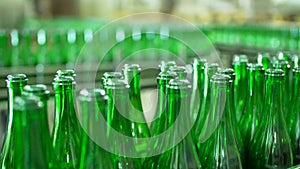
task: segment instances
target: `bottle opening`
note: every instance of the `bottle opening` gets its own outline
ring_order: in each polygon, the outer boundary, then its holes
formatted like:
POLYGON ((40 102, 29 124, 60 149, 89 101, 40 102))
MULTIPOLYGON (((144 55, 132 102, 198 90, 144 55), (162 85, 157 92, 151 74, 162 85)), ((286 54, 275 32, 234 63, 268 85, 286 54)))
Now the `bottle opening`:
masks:
POLYGON ((266 76, 279 77, 284 77, 284 71, 281 69, 268 69, 265 74, 266 76))
POLYGON ((54 78, 54 80, 53 84, 56 85, 70 85, 75 84, 75 81, 73 77, 69 76, 61 76, 63 77, 58 76, 54 78))
POLYGON ((59 70, 56 72, 57 76, 70 76, 75 77, 76 75, 74 70, 72 69, 66 69, 64 70, 59 70))
POLYGON ((7 87, 10 87, 10 85, 14 85, 18 86, 18 85, 22 86, 25 85, 25 84, 28 80, 26 75, 24 74, 10 74, 12 75, 8 75, 7 77, 6 84, 7 82, 7 87))
POLYGON ((232 80, 229 75, 221 74, 217 74, 213 75, 210 81, 211 83, 218 84, 228 84, 232 82, 232 80))

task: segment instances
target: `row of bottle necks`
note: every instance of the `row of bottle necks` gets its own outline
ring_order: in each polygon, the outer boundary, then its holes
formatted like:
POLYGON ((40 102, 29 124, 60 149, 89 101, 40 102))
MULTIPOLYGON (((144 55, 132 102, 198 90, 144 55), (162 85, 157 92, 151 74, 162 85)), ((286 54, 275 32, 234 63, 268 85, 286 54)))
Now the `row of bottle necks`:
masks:
POLYGON ((9 95, 8 122, 0 160, 2 168, 154 168, 261 168, 288 168, 300 163, 299 139, 300 71, 297 58, 281 51, 275 56, 270 56, 266 54, 259 54, 255 63, 249 63, 246 55, 235 55, 232 64, 232 68, 220 69, 217 63, 209 63, 204 59, 195 59, 192 65, 192 78, 188 79, 188 72, 185 66, 179 66, 173 61, 163 61, 159 66, 161 71, 157 77, 158 101, 154 118, 149 126, 145 120, 140 93, 140 75, 141 69, 138 64, 125 64, 121 72, 106 72, 101 80, 102 87, 95 89, 82 89, 78 97, 79 101, 78 111, 76 105, 75 81, 76 75, 74 70, 62 70, 58 71, 53 81, 55 108, 52 134, 50 136, 46 109, 49 96, 49 92, 44 85, 27 85, 27 77, 23 74, 9 75, 6 81, 9 95))
MULTIPOLYGON (((114 61, 117 57, 129 56, 135 54, 135 52, 145 49, 159 49, 145 54, 141 54, 143 59, 153 60, 153 58, 160 59, 170 55, 179 55, 183 57, 191 58, 196 57, 190 46, 185 45, 191 43, 206 43, 200 47, 203 49, 208 43, 207 50, 211 49, 212 44, 223 44, 233 46, 249 47, 255 49, 275 51, 280 50, 298 51, 300 48, 300 34, 299 28, 294 26, 288 27, 245 26, 241 25, 236 25, 232 26, 226 25, 220 25, 216 26, 199 26, 199 30, 179 29, 174 30, 169 27, 150 28, 145 26, 140 28, 134 27, 124 27, 120 26, 110 30, 104 29, 95 30, 95 28, 76 29, 72 28, 61 29, 63 28, 26 29, 0 30, 0 55, 2 59, 0 61, 0 66, 31 66, 41 64, 47 65, 60 64, 75 64, 77 61, 82 62, 94 60, 102 56, 106 62, 114 61), (162 49, 167 52, 159 53, 162 49), (187 43, 181 41, 189 39, 187 43), (77 56, 82 57, 79 61, 77 56), (156 56, 165 55, 160 58, 156 56)), ((141 60, 140 55, 132 58, 134 60, 141 60)))

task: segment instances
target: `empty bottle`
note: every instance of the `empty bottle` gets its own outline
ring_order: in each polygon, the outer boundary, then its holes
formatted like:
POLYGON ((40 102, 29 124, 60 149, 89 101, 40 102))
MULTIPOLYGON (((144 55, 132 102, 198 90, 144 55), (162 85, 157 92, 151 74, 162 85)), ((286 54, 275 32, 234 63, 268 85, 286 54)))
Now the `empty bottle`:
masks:
POLYGON ((232 93, 233 86, 232 85, 232 79, 227 75, 221 74, 217 74, 211 77, 211 96, 210 105, 212 105, 209 110, 207 119, 204 125, 204 131, 200 136, 201 145, 198 154, 201 163, 204 168, 242 168, 242 161, 241 157, 236 140, 233 125, 232 119, 233 111, 232 93))
POLYGON ((247 56, 243 55, 238 55, 234 56, 232 65, 236 75, 236 78, 234 82, 234 92, 236 97, 233 99, 235 99, 234 103, 236 108, 236 117, 238 122, 239 122, 242 115, 242 110, 244 106, 246 98, 246 94, 245 90, 247 85, 247 65, 248 61, 247 56))
POLYGON ((65 76, 60 77, 58 76, 54 78, 53 86, 55 103, 54 121, 52 137, 52 143, 57 159, 58 168, 78 168, 79 164, 81 141, 82 128, 81 128, 76 109, 76 104, 75 85, 76 83, 73 77, 65 76))
POLYGON ((287 127, 283 115, 283 97, 284 72, 279 69, 268 69, 265 74, 266 81, 265 84, 265 97, 263 105, 262 117, 250 146, 250 156, 248 166, 250 168, 275 168, 275 169, 291 167, 293 164, 293 158, 291 146, 290 138, 288 134, 287 127))
POLYGON ((294 164, 300 164, 300 130, 299 132, 300 124, 300 98, 300 68, 298 67, 293 70, 293 89, 291 103, 292 103, 289 113, 287 117, 287 123, 291 140, 292 150, 293 150, 294 164))
POLYGON ((250 147, 250 143, 252 140, 256 131, 258 125, 261 121, 262 112, 263 104, 262 106, 263 101, 264 83, 264 70, 263 65, 259 64, 248 64, 247 69, 248 77, 247 94, 245 106, 243 110, 243 115, 239 123, 239 129, 242 136, 243 142, 245 148, 246 166, 248 165, 247 162, 251 163, 251 161, 246 161, 249 159, 250 147))

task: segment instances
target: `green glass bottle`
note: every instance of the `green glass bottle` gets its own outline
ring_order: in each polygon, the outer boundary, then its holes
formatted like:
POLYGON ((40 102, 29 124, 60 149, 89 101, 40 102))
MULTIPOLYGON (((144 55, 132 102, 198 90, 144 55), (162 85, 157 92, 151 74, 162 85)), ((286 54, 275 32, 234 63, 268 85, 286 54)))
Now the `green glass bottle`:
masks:
POLYGON ((167 125, 166 120, 167 122, 166 105, 167 107, 166 98, 167 98, 166 93, 167 85, 171 79, 175 78, 176 75, 174 73, 170 72, 160 72, 157 78, 157 79, 158 99, 156 111, 152 121, 150 127, 151 136, 155 136, 160 134, 166 130, 167 129, 167 125))
POLYGON ((298 67, 293 70, 293 89, 291 103, 292 103, 289 114, 287 120, 287 125, 289 130, 289 134, 291 139, 292 151, 293 149, 294 164, 300 164, 300 130, 299 132, 300 124, 300 108, 299 110, 300 102, 300 68, 298 67))
MULTIPOLYGON (((205 72, 207 64, 207 61, 204 59, 194 59, 193 64, 193 78, 192 76, 193 81, 192 86, 193 90, 191 98, 191 109, 193 112, 192 120, 196 121, 200 113, 201 107, 201 102, 203 101, 204 97, 205 79, 205 72)), ((194 125, 192 131, 193 129, 193 138, 196 143, 195 133, 196 127, 198 125, 194 125)))
POLYGON ((257 57, 257 63, 263 65, 264 69, 266 70, 271 67, 271 58, 269 54, 270 53, 263 53, 265 54, 259 53, 257 57))
POLYGON ((234 88, 235 96, 235 101, 234 101, 236 109, 237 121, 239 122, 240 119, 242 115, 242 111, 243 107, 244 107, 246 94, 245 89, 247 85, 247 68, 248 60, 247 56, 243 55, 235 55, 233 61, 232 66, 233 64, 233 68, 236 74, 236 78, 234 82, 234 88))
POLYGON ((6 153, 2 153, 1 158, 1 168, 6 169, 10 168, 19 169, 38 169, 43 168, 47 169, 53 167, 53 163, 54 159, 48 157, 53 154, 52 149, 50 137, 46 135, 50 133, 48 129, 44 127, 43 123, 47 123, 44 117, 45 109, 43 104, 38 97, 32 95, 30 96, 24 96, 15 98, 14 111, 14 121, 13 123, 14 133, 10 136, 14 139, 11 143, 13 147, 12 151, 6 153))
POLYGON ((174 61, 161 61, 161 62, 159 66, 161 72, 167 72, 168 71, 170 67, 175 66, 176 66, 176 62, 174 61))
POLYGON ((103 87, 104 89, 106 85, 106 82, 110 79, 123 79, 123 76, 121 72, 105 72, 102 77, 101 80, 101 84, 103 87))
POLYGON ((265 97, 263 106, 262 117, 250 146, 249 168, 285 168, 289 167, 293 165, 293 158, 291 146, 290 138, 288 134, 287 127, 283 115, 283 100, 282 96, 283 94, 284 72, 279 69, 268 69, 265 74, 266 78, 265 89, 265 97))
POLYGON ((9 153, 13 152, 15 139, 15 132, 14 107, 15 99, 17 96, 21 96, 24 86, 27 84, 28 80, 25 74, 12 74, 7 76, 6 85, 7 85, 8 97, 8 117, 7 122, 5 135, 2 147, 1 156, 0 161, 1 159, 1 166, 5 165, 4 164, 5 154, 9 154, 9 153))
MULTIPOLYGON (((241 133, 239 129, 239 125, 236 118, 236 110, 234 106, 232 108, 232 116, 231 114, 233 126, 233 130, 236 140, 237 146, 239 151, 243 166, 245 165, 245 153, 244 144, 243 142, 241 133)), ((228 75, 231 79, 233 84, 234 84, 235 76, 236 76, 234 70, 231 68, 224 68, 226 69, 221 69, 216 73, 221 74, 228 75)), ((230 90, 232 91, 231 97, 232 101, 233 104, 234 102, 234 98, 235 98, 234 94, 234 90, 230 90)))
POLYGON ((256 131, 258 125, 261 121, 262 112, 263 104, 262 106, 263 101, 264 83, 264 70, 263 65, 259 64, 248 64, 247 69, 247 71, 249 79, 248 78, 247 94, 245 106, 243 110, 243 115, 239 123, 239 129, 242 136, 244 147, 245 145, 245 152, 246 166, 248 166, 247 162, 248 163, 251 163, 251 161, 248 161, 249 157, 250 147, 250 143, 252 140, 256 131))
MULTIPOLYGON (((141 69, 139 65, 137 64, 132 64, 130 65, 125 65, 123 68, 125 80, 130 86, 129 94, 131 103, 134 109, 140 113, 137 113, 142 115, 140 116, 144 116, 143 112, 142 102, 141 100, 140 87, 141 69)), ((150 136, 150 132, 147 132, 148 136, 150 136)), ((146 134, 145 132, 144 134, 146 134)), ((144 118, 145 120, 145 117, 144 118)))
MULTIPOLYGON (((148 127, 146 123, 142 123, 144 117, 138 114, 141 113, 136 111, 132 108, 130 108, 129 93, 129 85, 127 85, 125 81, 118 79, 109 79, 106 84, 106 91, 108 96, 107 121, 108 128, 107 133, 107 139, 112 141, 111 146, 113 146, 114 150, 119 152, 134 153, 138 156, 142 157, 145 153, 148 145, 144 142, 138 144, 134 138, 145 138, 149 137, 149 131, 148 127), (116 142, 120 138, 114 138, 115 136, 111 134, 113 129, 114 130, 128 137, 123 139, 122 142, 132 144, 134 148, 129 148, 124 147, 124 144, 120 144, 116 142)), ((130 158, 126 157, 116 154, 111 156, 112 167, 117 168, 141 168, 144 158, 130 158)))
POLYGON ((214 105, 210 109, 202 131, 200 137, 201 145, 200 149, 198 153, 199 158, 204 168, 242 168, 242 161, 241 157, 236 140, 237 140, 234 130, 232 119, 233 119, 232 115, 234 115, 233 110, 234 104, 232 99, 233 89, 232 80, 230 76, 222 74, 217 74, 211 77, 211 96, 210 105, 214 105))
POLYGON ((156 140, 154 147, 150 147, 151 151, 161 152, 161 154, 156 155, 149 158, 144 162, 143 168, 148 169, 163 169, 196 168, 201 168, 201 165, 198 159, 197 154, 196 148, 193 141, 191 131, 188 132, 186 131, 191 128, 190 118, 189 114, 190 108, 190 102, 191 86, 188 80, 172 79, 174 80, 167 80, 170 81, 166 88, 167 94, 167 103, 165 112, 164 113, 168 116, 165 116, 166 119, 161 122, 160 126, 155 127, 161 127, 164 131, 175 124, 176 118, 179 122, 174 127, 174 134, 164 136, 163 140, 156 140), (173 145, 171 149, 163 151, 164 147, 162 147, 170 144, 173 145), (179 138, 183 138, 177 143, 173 142, 179 138), (178 119, 180 113, 183 117, 178 119), (184 132, 187 132, 187 135, 183 135, 184 132))
POLYGON ((58 168, 78 168, 80 155, 81 140, 82 128, 81 128, 76 109, 75 90, 75 86, 76 82, 75 82, 74 78, 68 76, 62 77, 54 77, 53 87, 55 103, 54 121, 52 137, 52 144, 54 148, 55 153, 57 157, 58 168))
POLYGON ((9 44, 9 36, 6 30, 4 30, 0 29, 0 57, 2 58, 0 62, 1 66, 9 66, 10 64, 10 59, 9 55, 10 56, 8 44, 9 44))
POLYGON ((56 76, 62 77, 63 76, 69 76, 74 78, 75 80, 76 76, 75 70, 71 69, 61 69, 62 70, 59 70, 56 72, 56 76))
POLYGON ((182 80, 187 79, 187 72, 185 66, 173 66, 169 68, 169 71, 174 73, 176 74, 176 78, 180 79, 182 80))
POLYGON ((283 114, 285 118, 287 118, 287 114, 289 110, 289 104, 290 104, 292 83, 290 83, 292 78, 291 72, 292 73, 290 65, 288 61, 284 60, 275 59, 277 60, 273 60, 272 67, 278 69, 280 69, 284 71, 284 75, 283 90, 283 100, 284 104, 283 105, 283 109, 285 113, 283 114))
POLYGON ((197 145, 198 150, 200 146, 200 142, 199 142, 201 130, 203 129, 203 126, 208 114, 210 107, 211 92, 210 81, 211 77, 218 72, 219 68, 219 65, 215 63, 211 63, 206 66, 205 73, 205 77, 203 93, 203 98, 200 104, 201 109, 199 109, 198 115, 195 123, 194 136, 195 142, 197 145))
POLYGON ((37 36, 36 34, 37 40, 36 38, 37 46, 37 56, 36 54, 37 62, 38 64, 47 65, 45 64, 50 64, 51 62, 49 58, 48 50, 47 46, 48 42, 46 31, 43 29, 41 29, 37 31, 37 36))
POLYGON ((102 169, 111 167, 109 161, 109 155, 99 146, 94 142, 95 136, 100 135, 100 133, 104 133, 106 123, 100 122, 100 117, 102 113, 101 111, 106 111, 106 105, 102 104, 107 102, 107 97, 103 89, 95 88, 97 89, 81 89, 79 97, 79 103, 80 107, 79 111, 81 115, 82 119, 82 125, 84 132, 82 135, 81 153, 80 160, 80 164, 79 169, 102 169))
POLYGON ((200 59, 196 58, 193 60, 192 67, 192 79, 193 93, 197 91, 195 90, 198 90, 199 96, 200 98, 200 95, 203 95, 203 90, 205 77, 205 73, 204 71, 207 64, 207 60, 205 59, 200 59))

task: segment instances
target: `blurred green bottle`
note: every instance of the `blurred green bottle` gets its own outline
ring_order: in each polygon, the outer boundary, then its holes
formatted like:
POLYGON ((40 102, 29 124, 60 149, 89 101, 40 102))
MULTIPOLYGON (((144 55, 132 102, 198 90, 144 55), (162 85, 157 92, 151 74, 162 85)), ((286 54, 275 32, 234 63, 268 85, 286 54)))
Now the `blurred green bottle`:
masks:
POLYGON ((205 70, 205 73, 204 78, 205 78, 204 82, 203 95, 203 99, 201 100, 199 112, 195 123, 195 128, 194 139, 198 149, 200 148, 200 144, 199 139, 200 141, 200 136, 201 130, 206 130, 204 129, 203 128, 204 124, 209 112, 210 106, 211 94, 211 90, 210 81, 212 76, 217 73, 219 69, 219 65, 215 63, 211 63, 206 66, 204 72, 205 70))
POLYGON ((187 79, 187 71, 185 66, 173 66, 169 68, 169 71, 174 73, 176 74, 176 78, 183 80, 187 79))
POLYGON ((56 76, 61 77, 70 76, 68 77, 73 77, 75 81, 76 75, 76 74, 74 70, 72 69, 61 69, 56 72, 56 76))
MULTIPOLYGON (((6 125, 6 130, 4 139, 2 147, 1 156, 0 161, 1 159, 1 166, 4 166, 6 162, 5 161, 8 157, 6 156, 13 156, 7 154, 14 153, 14 145, 16 133, 14 116, 14 107, 15 99, 17 96, 21 96, 24 86, 27 85, 28 80, 25 74, 12 74, 7 76, 6 82, 8 97, 8 117, 6 125)), ((12 161, 11 161, 7 163, 9 164, 8 165, 12 163, 12 161)))
POLYGON ((245 91, 247 87, 247 67, 248 59, 246 55, 235 55, 233 59, 233 63, 232 63, 236 76, 236 78, 234 82, 234 92, 236 97, 233 99, 235 99, 234 103, 236 108, 236 117, 238 122, 239 122, 241 117, 242 117, 242 112, 245 102, 247 93, 245 91))
POLYGON ((100 120, 101 118, 102 111, 106 111, 106 105, 102 104, 107 102, 107 97, 103 89, 95 88, 97 89, 81 89, 79 97, 79 107, 80 107, 79 111, 82 118, 82 122, 81 123, 84 130, 82 137, 82 142, 80 158, 80 164, 79 169, 104 169, 112 167, 109 162, 109 157, 108 153, 99 146, 95 141, 97 138, 95 137, 103 137, 106 123, 103 123, 104 119, 100 120))
POLYGON ((56 160, 50 157, 53 155, 49 131, 45 124, 48 124, 45 117, 46 109, 43 104, 37 96, 31 95, 28 96, 17 97, 15 100, 14 109, 14 120, 13 124, 14 132, 10 137, 14 140, 10 143, 13 147, 12 151, 2 154, 1 159, 1 167, 3 168, 25 169, 56 168, 52 163, 56 160))
POLYGON ((246 166, 248 165, 247 163, 252 161, 248 161, 249 157, 250 149, 250 143, 252 140, 256 131, 258 125, 261 121, 262 112, 263 104, 262 106, 263 101, 264 83, 264 70, 263 65, 259 64, 248 64, 247 69, 248 77, 247 94, 246 99, 245 106, 243 110, 243 115, 239 123, 239 127, 237 126, 240 131, 245 149, 245 152, 246 166))
POLYGON ((202 131, 200 137, 201 145, 200 149, 198 153, 199 158, 204 168, 242 168, 242 159, 238 147, 236 140, 237 140, 234 130, 232 119, 233 119, 232 115, 234 115, 233 110, 234 105, 232 98, 233 91, 232 80, 230 76, 222 74, 217 74, 211 77, 211 96, 210 105, 212 105, 209 110, 207 120, 206 120, 202 131))
POLYGON ((4 30, 0 29, 0 57, 2 58, 0 62, 0 65, 3 66, 8 66, 10 65, 10 61, 9 44, 9 36, 6 30, 4 30))
POLYGON ((250 156, 248 166, 248 168, 275 168, 275 169, 291 167, 293 164, 293 158, 290 139, 287 129, 283 114, 283 99, 284 73, 281 69, 268 69, 265 74, 266 81, 265 84, 265 97, 264 101, 261 121, 258 126, 255 134, 250 146, 250 156))
POLYGON ((270 53, 259 53, 257 57, 257 62, 258 64, 263 65, 264 69, 266 70, 271 67, 271 58, 269 54, 270 53))
POLYGON ((78 168, 80 155, 81 141, 82 128, 81 128, 78 116, 76 109, 76 104, 75 85, 76 83, 73 77, 65 76, 60 77, 58 76, 54 78, 53 87, 55 103, 54 121, 52 137, 52 144, 54 148, 55 153, 57 157, 57 161, 58 165, 57 168, 78 168))
POLYGON ((300 117, 300 72, 300 68, 298 67, 293 70, 293 87, 291 103, 289 115, 287 117, 287 125, 289 130, 289 134, 291 139, 292 151, 293 149, 294 164, 300 164, 300 117))
POLYGON ((107 81, 110 79, 122 79, 124 78, 121 72, 105 72, 102 77, 101 80, 101 84, 104 89, 106 86, 107 81))
POLYGON ((165 72, 169 71, 170 67, 176 66, 176 62, 174 61, 161 61, 160 65, 159 63, 160 72, 165 72))

